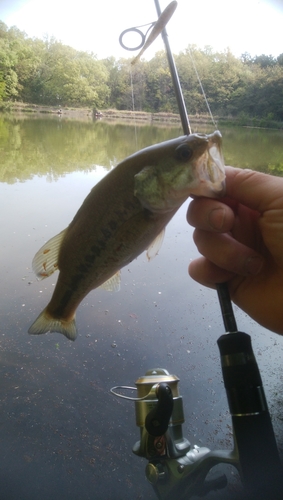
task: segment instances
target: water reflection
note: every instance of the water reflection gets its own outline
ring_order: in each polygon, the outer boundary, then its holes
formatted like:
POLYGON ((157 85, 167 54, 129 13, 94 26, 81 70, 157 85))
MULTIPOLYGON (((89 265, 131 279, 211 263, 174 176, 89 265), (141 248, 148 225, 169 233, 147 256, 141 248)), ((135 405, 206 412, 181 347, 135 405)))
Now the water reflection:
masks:
MULTIPOLYGON (((1 449, 1 500, 51 498, 69 499, 152 500, 156 497, 144 477, 145 461, 133 455, 130 449, 139 438, 139 430, 135 427, 134 407, 128 402, 115 399, 108 392, 113 385, 133 384, 147 369, 160 366, 179 376, 185 411, 184 435, 193 443, 215 449, 232 448, 231 423, 222 382, 217 339, 224 331, 215 293, 192 282, 187 275, 188 261, 197 255, 192 239, 192 230, 185 222, 186 206, 182 207, 169 225, 163 245, 157 257, 149 264, 144 254, 123 270, 121 292, 112 294, 98 289, 88 295, 78 309, 79 338, 72 344, 59 334, 29 337, 26 330, 51 297, 56 276, 37 283, 31 268, 31 261, 34 254, 45 241, 66 227, 92 187, 111 166, 136 150, 136 136, 138 148, 182 134, 180 129, 140 126, 136 132, 134 127, 96 122, 71 122, 53 118, 16 120, 2 117, 0 138, 2 155, 0 193, 1 204, 0 223, 2 241, 0 257, 2 277, 0 349, 1 397, 0 429, 1 449)), ((283 339, 263 329, 238 310, 236 314, 239 327, 252 335, 254 348, 262 374, 280 448, 283 452, 281 411, 282 361, 283 339)), ((264 153, 269 150, 271 163, 282 162, 282 133, 224 130, 225 159, 234 164, 242 164, 245 157, 249 167, 262 165, 264 153), (248 145, 247 136, 251 137, 252 145, 248 145)), ((236 473, 228 470, 229 488, 207 498, 230 499, 239 495, 240 488, 236 473)))
POLYGON ((242 127, 243 128, 227 128, 223 130, 223 144, 224 156, 226 164, 241 168, 247 168, 275 175, 283 175, 283 130, 270 130, 254 129, 242 127))
MULTIPOLYGON (((80 170, 87 172, 94 169, 96 165, 103 165, 107 170, 137 150, 152 144, 182 135, 181 127, 159 127, 146 124, 139 124, 135 127, 130 125, 107 123, 101 120, 97 121, 71 121, 56 116, 40 118, 26 118, 3 115, 0 118, 0 148, 1 152, 0 181, 10 183, 30 179, 35 175, 46 176, 48 180, 55 180, 68 173, 80 170)), ((282 146, 283 131, 277 131, 242 128, 227 128, 222 130, 223 138, 224 152, 226 163, 235 166, 254 169, 282 175, 283 171, 282 146)), ((206 131, 201 127, 195 126, 195 131, 206 131)))
POLYGON ((103 121, 83 122, 72 121, 57 117, 37 119, 8 118, 1 116, 0 121, 0 146, 2 154, 2 159, 0 169, 0 181, 9 183, 31 179, 34 175, 45 176, 50 180, 55 180, 67 173, 81 170, 86 172, 92 170, 97 165, 102 165, 108 169, 135 151, 155 142, 160 142, 181 134, 179 129, 150 127, 149 125, 139 126, 137 135, 134 127, 121 124, 117 125, 104 123, 103 121))

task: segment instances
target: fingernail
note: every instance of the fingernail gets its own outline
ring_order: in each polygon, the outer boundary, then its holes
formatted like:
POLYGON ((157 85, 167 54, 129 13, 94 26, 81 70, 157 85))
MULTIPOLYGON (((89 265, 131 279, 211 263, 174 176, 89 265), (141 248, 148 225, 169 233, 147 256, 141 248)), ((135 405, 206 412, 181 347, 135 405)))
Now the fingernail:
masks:
POLYGON ((255 275, 259 273, 263 265, 263 259, 260 257, 256 256, 254 257, 249 257, 246 262, 246 270, 248 274, 250 274, 255 275))
POLYGON ((225 217, 225 209, 220 207, 215 209, 214 209, 209 213, 208 218, 209 225, 210 225, 212 229, 220 230, 222 229, 225 217))

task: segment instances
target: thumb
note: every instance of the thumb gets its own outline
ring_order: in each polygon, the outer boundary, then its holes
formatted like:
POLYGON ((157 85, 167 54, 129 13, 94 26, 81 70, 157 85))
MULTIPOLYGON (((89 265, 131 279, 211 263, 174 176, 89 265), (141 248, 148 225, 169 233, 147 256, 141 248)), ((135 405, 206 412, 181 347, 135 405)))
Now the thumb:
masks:
POLYGON ((254 210, 257 210, 261 215, 258 220, 263 240, 273 259, 280 268, 283 268, 283 179, 254 171, 237 169, 232 167, 227 167, 226 171, 227 195, 238 202, 254 210))
POLYGON ((250 170, 241 169, 230 167, 226 167, 226 196, 229 197, 246 206, 261 213, 273 209, 279 209, 283 210, 283 178, 278 177, 274 177, 270 175, 250 170))

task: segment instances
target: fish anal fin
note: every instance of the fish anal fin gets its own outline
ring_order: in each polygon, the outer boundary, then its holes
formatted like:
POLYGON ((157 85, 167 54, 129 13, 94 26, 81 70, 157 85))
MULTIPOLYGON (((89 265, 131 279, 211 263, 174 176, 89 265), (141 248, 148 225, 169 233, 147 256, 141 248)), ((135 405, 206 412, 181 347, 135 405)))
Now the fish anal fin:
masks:
POLYGON ((38 278, 41 279, 48 277, 55 272, 58 268, 58 256, 62 241, 65 235, 66 229, 58 234, 54 237, 47 241, 38 251, 35 255, 32 262, 32 266, 33 270, 38 278))
POLYGON ((69 321, 61 320, 53 317, 44 309, 31 326, 28 331, 29 334, 36 335, 43 334, 49 332, 57 332, 62 334, 70 340, 74 341, 77 336, 77 331, 76 327, 75 318, 73 318, 69 321))
POLYGON ((121 272, 119 269, 119 271, 115 273, 112 277, 103 283, 100 287, 101 288, 107 291, 113 292, 117 292, 120 290, 121 278, 121 272))
POLYGON ((153 241, 149 246, 146 254, 149 261, 153 259, 158 253, 162 245, 164 239, 165 233, 165 228, 162 229, 162 230, 153 241))

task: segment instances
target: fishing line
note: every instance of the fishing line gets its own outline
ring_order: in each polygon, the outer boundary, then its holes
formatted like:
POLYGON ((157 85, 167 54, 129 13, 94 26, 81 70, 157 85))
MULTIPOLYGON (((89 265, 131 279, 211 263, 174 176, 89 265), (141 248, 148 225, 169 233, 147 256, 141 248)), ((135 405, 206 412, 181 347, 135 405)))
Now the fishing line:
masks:
POLYGON ((135 106, 134 91, 133 78, 132 69, 132 65, 130 65, 130 76, 131 88, 132 106, 132 110, 134 114, 134 121, 135 137, 135 141, 136 149, 138 149, 137 129, 137 128, 135 112, 135 106))
MULTIPOLYGON (((183 128, 184 134, 189 135, 191 131, 188 115, 177 70, 175 64, 168 39, 168 37, 165 27, 162 32, 162 36, 166 51, 171 75, 175 92, 176 99, 178 104, 179 112, 183 128)), ((234 316, 232 307, 230 307, 231 301, 228 287, 226 283, 216 284, 217 291, 222 313, 224 324, 228 326, 235 326, 235 319, 233 322, 233 316, 234 316)), ((158 16, 161 17, 161 11, 159 3, 159 0, 154 0, 158 16)), ((212 116, 208 103, 207 103, 210 114, 212 116)), ((212 118, 213 123, 215 123, 213 117, 212 118)), ((205 101, 207 102, 206 96, 205 101)), ((204 90, 203 93, 205 97, 204 90)), ((198 75, 197 70, 196 73, 198 75)), ((201 87, 203 89, 202 84, 201 87)))
MULTIPOLYGON (((176 6, 176 2, 171 2, 162 14, 159 3, 159 0, 154 0, 155 5, 158 17, 165 16, 165 23, 163 26, 161 33, 165 47, 176 99, 178 105, 180 117, 182 124, 184 135, 191 135, 191 128, 182 90, 178 74, 173 56, 171 50, 166 29, 166 15, 168 15, 168 8, 175 10, 176 6)), ((236 327, 236 323, 233 314, 233 310, 231 306, 231 301, 228 287, 226 283, 216 284, 216 286, 224 323, 227 328, 234 330, 236 327)), ((198 80, 213 124, 216 129, 216 123, 214 119, 203 87, 195 63, 189 49, 189 54, 198 80)), ((144 45, 145 35, 136 27, 122 31, 119 40, 122 47, 126 48, 128 50, 135 50, 127 48, 123 43, 122 39, 125 34, 130 31, 137 32, 141 37, 143 42, 141 46, 134 48, 137 49, 144 45)), ((133 108, 134 106, 134 98, 132 78, 132 72, 131 74, 133 108)))
POLYGON ((132 108, 133 112, 135 112, 135 108, 134 93, 133 81, 132 74, 132 69, 130 66, 130 75, 131 87, 132 103, 132 108))
POLYGON ((217 125, 215 121, 208 102, 205 91, 204 90, 196 65, 190 49, 191 48, 188 48, 188 52, 194 69, 196 75, 202 92, 207 108, 211 119, 213 124, 216 129, 217 127, 217 125))
MULTIPOLYGON (((178 107, 184 135, 191 135, 191 128, 187 111, 178 74, 168 38, 168 36, 165 26, 161 33, 163 41, 165 46, 167 58, 172 80, 173 85, 176 99, 178 107)), ((159 0, 154 0, 155 5, 158 17, 162 14, 160 9, 159 0)))

